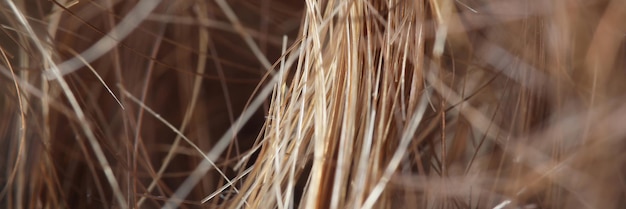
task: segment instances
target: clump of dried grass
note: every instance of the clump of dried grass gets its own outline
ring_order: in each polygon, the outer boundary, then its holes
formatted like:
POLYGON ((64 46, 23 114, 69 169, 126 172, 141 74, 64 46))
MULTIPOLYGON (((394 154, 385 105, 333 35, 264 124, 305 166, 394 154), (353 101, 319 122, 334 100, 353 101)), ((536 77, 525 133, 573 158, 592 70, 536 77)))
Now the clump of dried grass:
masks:
POLYGON ((2 96, 0 100, 2 148, 0 206, 9 208, 470 208, 621 208, 625 203, 624 146, 626 112, 623 92, 626 29, 621 22, 626 19, 626 2, 617 0, 570 1, 468 0, 379 1, 375 0, 307 0, 302 2, 273 0, 201 1, 7 1, 1 7, 2 96))

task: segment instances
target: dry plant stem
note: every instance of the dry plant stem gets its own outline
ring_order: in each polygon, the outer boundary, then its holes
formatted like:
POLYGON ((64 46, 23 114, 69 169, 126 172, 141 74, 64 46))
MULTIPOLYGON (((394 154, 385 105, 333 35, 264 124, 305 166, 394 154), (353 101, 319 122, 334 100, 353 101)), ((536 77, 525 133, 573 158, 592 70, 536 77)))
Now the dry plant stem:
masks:
MULTIPOLYGON (((173 143, 171 149, 166 156, 152 181, 148 186, 145 193, 150 194, 160 179, 168 164, 170 160, 173 155, 173 150, 177 149, 181 139, 178 135, 173 143)), ((149 63, 147 68, 147 72, 145 76, 145 80, 142 89, 141 99, 141 103, 145 103, 151 81, 152 76, 154 71, 155 63, 153 58, 149 63)), ((162 43, 162 35, 165 31, 166 25, 161 26, 160 36, 158 36, 152 49, 151 57, 156 57, 157 52, 158 53, 162 43)), ((133 167, 136 168, 136 157, 138 152, 140 140, 140 131, 136 131, 134 138, 133 151, 133 167)), ((136 129, 140 130, 142 126, 144 109, 145 108, 141 107, 138 112, 136 129)), ((188 116, 186 113, 182 126, 178 130, 184 132, 187 121, 188 116)), ((143 196, 137 202, 136 207, 141 207, 146 198, 147 197, 143 196)), ((193 106, 196 103, 192 102, 189 106, 193 106)))
POLYGON ((215 164, 213 160, 206 155, 204 153, 201 149, 181 132, 177 129, 171 124, 161 117, 160 115, 150 108, 148 107, 138 99, 130 94, 129 92, 123 89, 123 93, 130 99, 134 102, 138 104, 144 109, 147 111, 166 125, 180 137, 192 146, 195 150, 196 151, 202 155, 203 159, 209 162, 211 167, 214 167, 218 172, 229 184, 230 185, 232 185, 232 183, 224 173, 215 164))
MULTIPOLYGON (((215 62, 214 65, 218 75, 221 89, 224 96, 224 99, 228 116, 228 124, 234 124, 235 120, 234 111, 232 106, 233 102, 232 103, 230 91, 227 83, 227 79, 221 62, 215 62)), ((234 143, 230 145, 226 152, 225 156, 230 156, 233 151, 238 155, 240 151, 239 143, 240 139, 235 134, 234 139, 234 143)), ((212 55, 215 57, 220 57, 219 53, 216 46, 215 41, 208 37, 207 40, 211 56, 212 55)), ((210 18, 206 15, 205 7, 196 7, 194 8, 198 16, 198 20, 206 20, 210 18)), ((217 184, 220 185, 224 184, 224 179, 220 179, 217 184)), ((238 193, 239 191, 234 187, 232 188, 238 193)), ((201 202, 204 203, 205 201, 201 202)))
MULTIPOLYGON (((117 201, 121 208, 128 208, 128 205, 126 201, 123 197, 117 180, 103 152, 85 118, 85 116, 74 95, 70 89, 67 83, 64 79, 59 79, 59 83, 70 103, 82 127, 81 127, 94 151, 99 162, 104 170, 106 176, 112 189, 117 201)), ((33 40, 35 45, 44 58, 46 63, 52 63, 51 71, 55 76, 60 77, 61 75, 59 68, 55 65, 50 54, 49 53, 38 39, 36 34, 31 27, 22 13, 12 1, 7 1, 8 5, 13 11, 17 18, 33 40)))
MULTIPOLYGON (((217 189, 217 190, 201 200, 200 203, 203 204, 204 204, 217 196, 229 187, 233 186, 234 185, 229 185, 227 184, 217 189)), ((231 180, 230 181, 234 182, 238 181, 252 171, 252 168, 248 168, 242 172, 242 174, 231 180)))
POLYGON ((0 48, 0 52, 2 55, 4 61, 8 67, 11 73, 14 83, 16 90, 17 99, 20 112, 19 122, 20 128, 18 132, 18 147, 15 160, 12 167, 8 178, 7 178, 5 186, 0 191, 0 197, 4 197, 9 189, 14 185, 12 185, 15 180, 16 175, 22 166, 24 157, 27 126, 26 125, 26 110, 27 104, 22 102, 26 102, 22 96, 21 90, 17 81, 18 80, 10 62, 4 50, 5 49, 0 48))
POLYGON ((177 190, 173 196, 167 202, 163 207, 164 209, 169 208, 176 208, 189 193, 195 184, 197 184, 205 173, 215 165, 210 162, 218 158, 230 143, 232 138, 234 138, 234 133, 238 131, 232 127, 237 127, 237 124, 245 123, 259 107, 264 99, 269 95, 271 88, 265 87, 244 113, 239 117, 235 123, 217 143, 212 150, 206 153, 207 159, 200 164, 177 190))
MULTIPOLYGON (((240 126, 248 121, 252 115, 262 104, 272 91, 272 87, 281 78, 277 76, 285 73, 279 72, 278 75, 271 75, 271 79, 262 89, 233 124, 217 142, 211 150, 205 154, 212 160, 217 159, 232 141, 235 135, 239 130, 240 126)), ((186 197, 191 190, 193 186, 199 182, 201 178, 208 170, 212 168, 208 161, 202 161, 185 181, 176 191, 172 198, 171 197, 163 207, 164 208, 174 208, 178 206, 183 198, 186 197)), ((290 56, 286 63, 286 69, 290 67, 295 60, 296 56, 290 56)))
MULTIPOLYGON (((478 111, 468 104, 464 104, 460 112, 465 115, 477 129, 481 130, 486 137, 496 143, 502 144, 506 146, 516 147, 511 154, 515 159, 527 159, 522 162, 529 164, 527 165, 545 174, 541 178, 555 175, 551 171, 561 170, 569 175, 578 176, 573 179, 591 179, 591 177, 582 176, 577 172, 568 168, 566 160, 562 161, 559 163, 551 162, 550 157, 531 147, 522 144, 509 142, 511 140, 503 141, 502 136, 507 136, 511 134, 505 134, 503 129, 492 123, 478 111), (551 168, 545 168, 546 165, 554 165, 558 165, 551 168), (544 162, 544 165, 537 162, 544 162)), ((434 88, 442 95, 449 95, 447 100, 451 103, 461 102, 462 100, 452 90, 447 87, 432 74, 434 73, 428 73, 427 80, 432 83, 434 88)), ((558 185, 559 184, 573 193, 577 193, 578 190, 571 188, 572 183, 558 179, 554 179, 558 185)), ((588 202, 584 201, 585 208, 593 208, 588 202)), ((520 189, 519 193, 523 192, 524 188, 520 189)))
MULTIPOLYGON (((231 142, 235 135, 239 130, 241 124, 245 124, 268 96, 271 92, 273 86, 281 78, 276 75, 272 75, 270 81, 266 84, 250 104, 246 108, 244 111, 226 132, 217 142, 212 149, 212 150, 207 153, 208 159, 215 159, 222 154, 222 153, 231 142)), ((198 166, 176 191, 174 195, 167 202, 162 208, 175 208, 180 204, 182 199, 188 195, 192 188, 212 166, 208 161, 203 161, 198 166)), ((296 56, 291 56, 286 63, 287 69, 295 60, 296 56)), ((257 59, 262 60, 263 58, 257 56, 257 59)), ((272 70, 269 70, 271 74, 272 70)), ((270 69, 272 69, 270 65, 270 69)))
POLYGON ((69 53, 73 54, 79 61, 83 62, 83 65, 87 67, 97 78, 98 80, 106 90, 116 102, 123 111, 125 109, 122 103, 105 82, 103 79, 91 65, 75 51, 71 49, 66 49, 69 53))
POLYGON ((125 1, 121 0, 53 1, 6 0, 0 10, 0 81, 0 114, 7 115, 0 123, 0 165, 5 171, 0 178, 0 208, 279 208, 315 209, 320 208, 442 208, 621 208, 626 194, 625 167, 626 109, 624 105, 626 38, 626 2, 621 0, 555 1, 530 0, 305 0, 125 1))
MULTIPOLYGON (((99 58, 114 48, 117 44, 119 42, 125 38, 161 3, 161 0, 142 0, 135 6, 123 20, 101 39, 88 49, 81 53, 81 57, 90 62, 91 62, 99 58)), ((46 71, 46 76, 49 80, 58 79, 58 76, 61 76, 71 73, 80 68, 83 67, 83 63, 77 58, 73 58, 55 66, 59 69, 59 75, 51 74, 52 69, 46 71)))
POLYGON ((239 33, 253 53, 258 60, 268 72, 272 73, 271 68, 272 70, 272 65, 254 41, 248 32, 246 32, 237 17, 237 16, 229 5, 225 0, 215 0, 215 1, 225 14, 229 20, 233 25, 234 29, 239 33))
POLYGON ((423 97, 420 104, 418 108, 411 119, 407 130, 404 132, 401 140, 397 150, 394 154, 390 161, 388 166, 385 170, 379 182, 375 186, 372 190, 372 192, 365 201, 362 207, 368 209, 373 207, 385 187, 389 182, 392 176, 398 167, 407 150, 412 138, 424 115, 425 109, 426 111, 427 101, 426 97, 428 97, 430 93, 423 93, 423 97))

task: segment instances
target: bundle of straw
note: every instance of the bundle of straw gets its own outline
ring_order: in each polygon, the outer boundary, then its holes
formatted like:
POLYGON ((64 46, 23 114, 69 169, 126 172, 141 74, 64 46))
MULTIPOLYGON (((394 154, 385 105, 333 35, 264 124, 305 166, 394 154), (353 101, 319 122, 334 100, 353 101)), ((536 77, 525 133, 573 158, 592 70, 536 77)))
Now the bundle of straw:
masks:
POLYGON ((622 208, 626 206, 626 95, 624 91, 626 79, 626 0, 549 1, 541 0, 213 0, 209 1, 149 0, 126 1, 110 0, 65 1, 4 0, 0 4, 0 171, 0 208, 390 208, 589 208, 622 208))

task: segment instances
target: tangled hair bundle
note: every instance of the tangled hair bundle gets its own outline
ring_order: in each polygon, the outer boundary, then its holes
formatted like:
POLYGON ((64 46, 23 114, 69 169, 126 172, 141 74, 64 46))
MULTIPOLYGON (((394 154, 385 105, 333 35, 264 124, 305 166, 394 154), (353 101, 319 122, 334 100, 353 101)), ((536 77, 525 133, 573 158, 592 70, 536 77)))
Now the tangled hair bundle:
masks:
POLYGON ((96 0, 66 1, 4 0, 0 4, 0 208, 434 208, 550 209, 555 208, 623 208, 626 204, 626 84, 626 0, 412 0, 210 0, 96 0))

